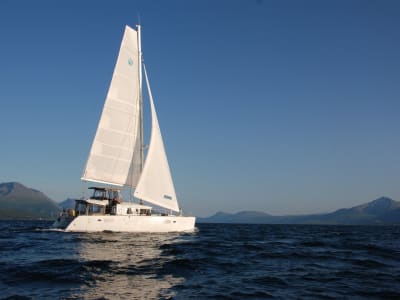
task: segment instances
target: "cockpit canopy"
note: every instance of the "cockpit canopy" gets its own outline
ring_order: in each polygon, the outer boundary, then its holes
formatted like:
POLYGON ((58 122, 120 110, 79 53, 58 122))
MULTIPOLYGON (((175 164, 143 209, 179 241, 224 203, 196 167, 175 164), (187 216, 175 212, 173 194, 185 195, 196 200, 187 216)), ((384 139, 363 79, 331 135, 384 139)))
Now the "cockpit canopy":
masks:
POLYGON ((119 203, 121 202, 121 198, 120 191, 119 189, 111 188, 95 187, 91 187, 88 189, 93 189, 93 194, 91 198, 91 199, 100 200, 113 200, 119 203))

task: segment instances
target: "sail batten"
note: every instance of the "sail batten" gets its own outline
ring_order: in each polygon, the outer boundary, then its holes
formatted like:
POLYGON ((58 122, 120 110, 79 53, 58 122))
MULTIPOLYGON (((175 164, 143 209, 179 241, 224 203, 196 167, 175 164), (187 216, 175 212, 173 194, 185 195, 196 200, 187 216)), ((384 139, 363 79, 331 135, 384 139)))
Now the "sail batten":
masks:
MULTIPOLYGON (((102 154, 104 155, 97 155, 95 156, 107 159, 114 159, 114 156, 110 155, 106 155, 102 154)), ((129 159, 119 158, 115 160, 122 162, 126 162, 130 163, 131 161, 131 159, 129 159)))
POLYGON ((131 103, 127 102, 122 99, 121 99, 114 97, 115 98, 111 97, 109 99, 114 102, 117 102, 121 104, 126 105, 132 108, 135 108, 135 105, 131 103))
POLYGON ((128 133, 124 131, 116 129, 110 128, 109 129, 108 127, 107 132, 114 134, 118 134, 129 137, 133 137, 136 135, 133 133, 128 133))

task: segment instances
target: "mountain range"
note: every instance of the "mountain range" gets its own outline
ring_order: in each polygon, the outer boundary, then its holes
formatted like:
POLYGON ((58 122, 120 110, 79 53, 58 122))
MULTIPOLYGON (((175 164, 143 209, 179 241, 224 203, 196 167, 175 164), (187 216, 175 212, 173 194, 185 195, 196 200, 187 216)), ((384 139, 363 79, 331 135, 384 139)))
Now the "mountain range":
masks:
POLYGON ((198 218, 198 223, 225 223, 268 224, 343 224, 347 225, 366 224, 400 224, 400 201, 396 201, 386 197, 382 197, 368 203, 348 208, 342 208, 331 213, 321 214, 299 215, 274 216, 263 212, 253 211, 243 211, 233 214, 229 213, 219 212, 207 218, 198 218))
POLYGON ((57 203, 55 202, 43 193, 37 190, 25 186, 17 182, 8 182, 6 183, 0 183, 0 219, 55 219, 61 210, 57 203))
MULTIPOLYGON (((368 203, 348 208, 342 208, 331 213, 321 214, 298 215, 275 216, 263 212, 255 211, 243 211, 233 214, 229 213, 219 212, 207 218, 197 218, 197 223, 233 223, 266 224, 346 224, 350 225, 355 224, 400 224, 400 201, 396 201, 386 197, 382 197, 368 203)), ((0 219, 55 219, 61 210, 74 207, 74 199, 67 199, 60 203, 57 203, 40 191, 27 187, 20 183, 16 182, 9 182, 5 183, 0 183, 0 219)))

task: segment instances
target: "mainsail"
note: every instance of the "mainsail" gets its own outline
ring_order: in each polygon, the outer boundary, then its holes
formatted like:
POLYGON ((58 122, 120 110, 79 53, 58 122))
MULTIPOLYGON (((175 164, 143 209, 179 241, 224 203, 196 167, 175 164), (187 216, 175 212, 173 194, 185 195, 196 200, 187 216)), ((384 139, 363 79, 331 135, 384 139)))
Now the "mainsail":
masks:
POLYGON ((141 155, 142 143, 140 124, 140 77, 141 60, 138 39, 138 32, 130 27, 126 26, 118 57, 111 82, 108 92, 103 110, 82 178, 84 180, 123 186, 122 185, 135 187, 139 178, 141 167, 141 155))
POLYGON ((144 71, 147 86, 151 111, 152 125, 149 148, 142 172, 134 194, 138 198, 175 211, 179 211, 179 208, 167 158, 165 151, 157 116, 149 83, 145 66, 144 71))

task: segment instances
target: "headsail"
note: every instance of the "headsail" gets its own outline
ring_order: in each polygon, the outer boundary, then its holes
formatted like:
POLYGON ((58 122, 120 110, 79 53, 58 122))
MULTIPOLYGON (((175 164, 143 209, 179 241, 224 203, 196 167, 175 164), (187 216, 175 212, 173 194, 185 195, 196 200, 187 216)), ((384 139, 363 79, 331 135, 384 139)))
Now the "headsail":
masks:
POLYGON ((142 148, 140 132, 140 105, 139 101, 140 89, 139 68, 141 68, 141 60, 138 48, 138 32, 130 27, 126 26, 118 57, 115 68, 95 137, 92 145, 87 163, 82 178, 83 180, 106 183, 116 185, 136 186, 141 170, 141 163, 140 152, 142 148))
POLYGON ((152 127, 149 148, 143 170, 135 191, 134 196, 145 201, 149 202, 174 211, 179 211, 179 207, 177 202, 175 190, 171 175, 169 166, 160 130, 157 116, 147 75, 146 69, 143 64, 144 71, 149 97, 151 109, 152 127))

